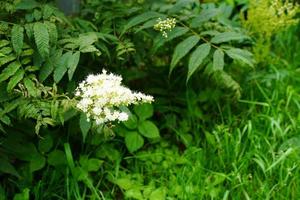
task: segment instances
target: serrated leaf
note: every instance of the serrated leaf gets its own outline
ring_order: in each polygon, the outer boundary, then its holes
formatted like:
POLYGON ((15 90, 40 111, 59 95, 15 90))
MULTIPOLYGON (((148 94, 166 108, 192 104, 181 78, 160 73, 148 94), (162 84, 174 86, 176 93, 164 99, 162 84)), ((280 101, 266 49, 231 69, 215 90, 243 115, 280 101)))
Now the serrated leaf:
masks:
POLYGON ((16 57, 12 54, 9 55, 4 57, 0 59, 0 66, 1 66, 12 61, 16 59, 16 57))
POLYGON ((64 54, 59 58, 56 68, 54 70, 54 81, 57 83, 61 80, 67 71, 68 69, 68 65, 69 59, 72 59, 72 52, 68 52, 64 54))
POLYGON ((197 36, 190 36, 183 41, 179 43, 176 47, 172 57, 171 65, 170 66, 170 70, 169 74, 171 74, 173 70, 180 60, 187 54, 188 54, 191 49, 199 42, 200 38, 197 36))
POLYGON ((62 55, 62 50, 56 50, 54 54, 48 59, 47 60, 42 66, 39 72, 39 80, 42 82, 47 79, 48 76, 52 73, 54 69, 54 65, 57 66, 57 64, 62 55))
POLYGON ((192 75, 199 67, 203 62, 203 61, 209 54, 211 48, 210 44, 206 43, 205 43, 196 48, 196 50, 192 53, 190 58, 189 61, 188 69, 187 82, 192 75))
POLYGON ((86 120, 88 119, 87 118, 85 114, 83 112, 80 116, 79 125, 82 133, 83 141, 84 143, 85 141, 85 140, 89 130, 90 130, 91 126, 91 122, 86 120))
POLYGON ((139 124, 138 129, 140 133, 144 136, 148 138, 159 138, 160 136, 159 134, 159 130, 156 125, 152 122, 147 120, 148 121, 144 121, 139 124))
POLYGON ((133 187, 134 186, 134 182, 132 181, 128 178, 119 178, 115 180, 114 179, 114 183, 118 185, 121 189, 127 190, 133 187))
POLYGON ((199 27, 201 26, 203 22, 207 22, 208 21, 219 14, 219 9, 214 8, 210 9, 205 9, 199 14, 200 15, 192 19, 191 23, 191 27, 196 28, 194 27, 199 27))
POLYGON ((153 107, 152 105, 148 103, 144 103, 144 104, 137 105, 134 107, 134 111, 137 115, 139 117, 140 121, 144 121, 145 119, 150 118, 153 114, 153 107))
POLYGON ((45 5, 41 8, 43 8, 43 19, 48 19, 53 13, 53 8, 50 6, 46 4, 47 5, 45 5))
POLYGON ((68 64, 68 76, 69 80, 72 80, 73 75, 76 69, 80 59, 80 52, 79 51, 75 52, 73 55, 72 53, 72 57, 73 58, 69 59, 68 64))
POLYGON ((10 91, 23 79, 25 72, 23 69, 19 69, 15 74, 15 75, 11 77, 10 81, 8 83, 7 87, 7 91, 10 91))
POLYGON ((125 142, 127 149, 131 152, 133 152, 141 148, 144 144, 144 140, 142 136, 137 132, 127 132, 125 136, 125 142))
POLYGON ((10 63, 2 72, 0 75, 0 82, 2 82, 6 80, 10 77, 14 75, 18 70, 21 66, 21 63, 17 61, 10 63))
POLYGON ((34 83, 31 79, 26 77, 27 78, 23 78, 25 79, 23 80, 25 88, 26 88, 29 95, 29 96, 36 97, 38 96, 38 89, 36 88, 34 83))
POLYGON ((228 56, 235 60, 238 60, 244 63, 250 65, 248 66, 254 67, 254 61, 253 56, 249 51, 237 48, 231 48, 227 50, 225 50, 225 51, 228 56))
POLYGON ((49 39, 52 44, 56 44, 58 39, 58 35, 57 28, 55 24, 48 21, 45 21, 44 23, 46 26, 48 30, 49 35, 49 39))
POLYGON ((182 27, 176 27, 169 32, 168 33, 168 37, 166 38, 162 37, 161 34, 157 37, 158 38, 154 40, 153 48, 152 52, 154 53, 162 46, 167 42, 173 40, 173 39, 181 36, 188 32, 188 28, 182 27))
POLYGON ((213 59, 213 70, 223 70, 224 66, 224 54, 222 50, 218 49, 214 52, 213 59))
POLYGON ((14 50, 18 56, 21 52, 23 47, 24 31, 24 28, 21 26, 16 24, 16 25, 13 26, 11 32, 11 39, 12 45, 14 49, 14 50))
POLYGON ((146 21, 151 20, 149 19, 160 17, 164 15, 161 14, 156 12, 150 11, 148 12, 146 12, 142 14, 132 18, 133 19, 130 19, 128 23, 125 25, 121 34, 122 35, 129 29, 146 21))
POLYGON ((214 36, 211 40, 211 42, 217 44, 231 41, 236 40, 241 40, 248 39, 249 37, 243 34, 235 32, 223 32, 225 33, 220 33, 214 36))
POLYGON ((11 43, 7 40, 0 40, 0 48, 1 48, 8 45, 9 44, 11 43))
POLYGON ((31 0, 24 0, 20 1, 16 6, 16 9, 19 10, 29 10, 39 6, 39 3, 35 2, 37 1, 31 0))
POLYGON ((33 27, 34 35, 35 42, 39 53, 43 58, 45 58, 49 56, 49 47, 50 49, 49 42, 49 34, 48 29, 46 25, 40 22, 36 22, 33 27))

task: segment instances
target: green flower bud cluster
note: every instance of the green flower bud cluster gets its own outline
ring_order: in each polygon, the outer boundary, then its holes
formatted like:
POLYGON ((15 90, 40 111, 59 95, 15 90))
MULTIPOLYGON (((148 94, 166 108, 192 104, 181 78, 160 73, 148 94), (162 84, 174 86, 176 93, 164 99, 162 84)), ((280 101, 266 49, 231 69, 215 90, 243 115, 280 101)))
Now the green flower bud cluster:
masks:
POLYGON ((163 37, 167 38, 168 36, 167 31, 171 31, 176 25, 176 19, 174 18, 168 18, 164 20, 163 21, 160 17, 159 19, 158 17, 157 24, 154 25, 154 29, 159 31, 161 32, 163 37))

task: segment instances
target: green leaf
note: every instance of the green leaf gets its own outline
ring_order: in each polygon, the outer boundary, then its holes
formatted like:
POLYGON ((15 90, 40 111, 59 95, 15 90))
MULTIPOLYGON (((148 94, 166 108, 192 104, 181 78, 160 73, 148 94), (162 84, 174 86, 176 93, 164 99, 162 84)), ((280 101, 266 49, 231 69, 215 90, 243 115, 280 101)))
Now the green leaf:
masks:
POLYGON ((29 165, 30 171, 31 172, 37 171, 41 169, 45 166, 46 161, 45 157, 39 154, 37 154, 37 156, 36 154, 32 160, 31 160, 29 165))
POLYGON ((190 36, 176 46, 175 51, 174 51, 170 67, 170 71, 169 73, 170 75, 177 64, 180 60, 181 59, 199 42, 200 38, 197 36, 190 36))
POLYGON ((6 80, 10 77, 14 75, 20 68, 21 67, 21 63, 17 61, 10 63, 2 72, 0 75, 0 82, 2 82, 6 80))
POLYGON ((137 128, 137 125, 138 121, 136 116, 132 114, 130 115, 129 116, 128 120, 123 122, 123 123, 128 129, 132 129, 133 130, 137 128))
POLYGON ((91 122, 86 120, 88 119, 87 118, 85 114, 83 112, 80 116, 80 118, 79 123, 82 134, 83 140, 84 143, 85 141, 85 140, 89 130, 90 130, 91 126, 91 122))
POLYGON ((130 189, 130 188, 134 187, 134 185, 135 183, 128 178, 121 178, 114 180, 114 183, 118 185, 121 189, 126 190, 130 189))
POLYGON ((66 157, 64 152, 60 150, 55 150, 51 152, 50 152, 48 156, 48 160, 47 160, 49 165, 56 166, 65 165, 66 163, 66 157))
POLYGON ((11 43, 7 40, 0 40, 0 48, 7 46, 7 45, 11 43))
POLYGON ((38 96, 38 90, 35 86, 34 82, 30 79, 26 77, 25 79, 24 77, 23 83, 24 81, 24 85, 27 90, 29 96, 36 97, 38 96))
POLYGON ((63 54, 58 61, 57 65, 54 71, 54 81, 57 83, 61 80, 66 72, 67 72, 68 68, 68 64, 72 58, 72 52, 68 52, 64 54, 63 54))
POLYGON ((17 55, 21 55, 20 54, 22 51, 23 46, 24 32, 24 28, 22 26, 15 24, 17 25, 14 25, 11 31, 11 40, 13 48, 17 55))
POLYGON ((149 200, 165 200, 166 196, 166 192, 164 188, 160 187, 160 188, 154 190, 151 194, 149 198, 149 200))
POLYGON ((25 72, 23 69, 19 69, 15 74, 15 75, 11 77, 10 81, 8 83, 7 87, 7 91, 10 91, 23 79, 25 72))
POLYGON ((49 42, 49 34, 48 29, 46 25, 40 22, 36 22, 33 27, 34 35, 35 42, 39 53, 43 58, 45 58, 49 56, 49 47, 50 49, 49 42))
POLYGON ((148 121, 143 121, 143 122, 139 124, 138 129, 140 133, 144 136, 148 138, 158 138, 160 137, 159 130, 156 125, 152 122, 147 120, 148 121))
POLYGON ((137 132, 127 132, 125 136, 125 142, 127 149, 131 152, 133 152, 141 148, 144 144, 144 140, 142 136, 137 132))
POLYGON ((48 21, 45 21, 44 23, 46 26, 48 30, 50 43, 55 44, 56 44, 58 39, 58 35, 57 28, 55 24, 48 21))
POLYGON ((133 199, 140 200, 144 200, 141 190, 138 188, 132 188, 130 189, 125 191, 125 199, 133 199))
POLYGON ((173 40, 173 39, 181 36, 188 32, 188 28, 182 27, 176 27, 169 32, 168 33, 168 37, 166 38, 162 37, 161 34, 154 40, 153 49, 152 47, 152 52, 154 53, 162 46, 167 42, 173 40))
POLYGON ((30 198, 30 193, 29 195, 30 190, 28 188, 24 188, 26 189, 23 189, 22 193, 15 194, 13 200, 29 200, 30 198))
POLYGON ((51 136, 49 135, 51 134, 47 134, 47 135, 40 139, 39 138, 38 148, 40 152, 44 154, 45 153, 49 151, 50 151, 50 150, 53 146, 53 140, 51 136))
POLYGON ((213 70, 223 70, 224 66, 224 54, 222 50, 218 49, 214 52, 213 59, 213 70))
POLYGON ((1 173, 5 173, 13 175, 19 178, 20 176, 18 172, 16 171, 15 167, 11 164, 5 159, 0 158, 0 171, 1 173))
POLYGON ((22 0, 16 5, 16 9, 19 10, 29 10, 39 6, 39 3, 35 2, 37 1, 31 0, 22 0))
POLYGON ((254 67, 254 61, 253 56, 249 51, 237 48, 231 48, 227 50, 225 50, 225 51, 228 56, 235 60, 237 60, 249 65, 249 66, 254 67))
POLYGON ((240 40, 249 39, 249 37, 243 34, 235 32, 223 32, 225 33, 220 33, 216 35, 216 36, 211 39, 211 42, 217 44, 227 42, 234 40, 240 40))
POLYGON ((189 61, 188 69, 187 82, 191 76, 199 67, 203 62, 203 61, 209 54, 211 48, 210 44, 206 43, 205 43, 196 48, 196 50, 192 53, 190 58, 189 61))
POLYGON ((80 59, 80 52, 79 51, 75 52, 73 55, 72 53, 72 58, 68 60, 68 76, 69 80, 72 80, 73 75, 76 69, 80 59))
POLYGON ((129 20, 129 22, 125 25, 121 34, 122 35, 129 29, 135 26, 144 22, 153 18, 157 18, 163 16, 162 14, 156 12, 150 11, 146 12, 144 12, 144 13, 133 18, 129 20))
POLYGON ((39 72, 39 80, 42 82, 46 80, 49 75, 53 72, 54 68, 54 66, 56 66, 60 59, 62 54, 62 50, 55 50, 55 53, 44 63, 39 72))
POLYGON ((147 103, 145 103, 138 105, 134 106, 134 111, 142 122, 143 121, 146 119, 150 118, 153 114, 154 110, 153 112, 153 106, 151 104, 147 103))
POLYGON ((219 9, 213 8, 211 9, 206 9, 202 10, 200 14, 196 17, 192 19, 191 23, 191 27, 196 28, 194 27, 199 27, 204 23, 202 22, 206 22, 208 21, 219 14, 219 9))

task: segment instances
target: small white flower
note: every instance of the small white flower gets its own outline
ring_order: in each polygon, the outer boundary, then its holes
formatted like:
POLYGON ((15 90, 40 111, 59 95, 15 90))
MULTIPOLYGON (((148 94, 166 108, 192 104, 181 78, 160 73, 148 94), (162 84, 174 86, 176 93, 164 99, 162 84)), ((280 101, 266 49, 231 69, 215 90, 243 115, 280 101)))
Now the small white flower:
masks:
POLYGON ((112 74, 108 74, 106 70, 103 70, 101 74, 95 75, 89 75, 84 82, 83 80, 76 89, 75 96, 80 99, 77 105, 77 108, 82 111, 85 112, 89 119, 94 120, 97 125, 111 121, 124 121, 128 120, 128 114, 120 110, 120 106, 127 106, 131 104, 145 103, 150 103, 154 100, 152 96, 146 95, 140 92, 133 92, 129 89, 122 85, 122 77, 112 74))

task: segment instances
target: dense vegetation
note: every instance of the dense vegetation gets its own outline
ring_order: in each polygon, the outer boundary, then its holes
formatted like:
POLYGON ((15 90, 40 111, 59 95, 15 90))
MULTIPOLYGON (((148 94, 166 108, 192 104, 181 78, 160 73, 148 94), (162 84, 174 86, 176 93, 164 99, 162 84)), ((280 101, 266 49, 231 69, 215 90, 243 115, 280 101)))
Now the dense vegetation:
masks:
POLYGON ((155 1, 133 0, 81 0, 80 12, 62 12, 57 6, 59 1, 2 0, 0 6, 0 199, 29 200, 68 199, 147 199, 151 200, 192 199, 300 199, 300 47, 299 6, 294 1, 268 0, 222 0, 218 1, 174 0, 155 1), (78 92, 78 85, 91 74, 107 73, 122 75, 124 84, 134 91, 139 91, 154 96, 152 104, 127 105, 117 108, 126 116, 118 120, 96 121, 78 104, 83 93, 78 92))

